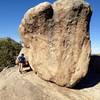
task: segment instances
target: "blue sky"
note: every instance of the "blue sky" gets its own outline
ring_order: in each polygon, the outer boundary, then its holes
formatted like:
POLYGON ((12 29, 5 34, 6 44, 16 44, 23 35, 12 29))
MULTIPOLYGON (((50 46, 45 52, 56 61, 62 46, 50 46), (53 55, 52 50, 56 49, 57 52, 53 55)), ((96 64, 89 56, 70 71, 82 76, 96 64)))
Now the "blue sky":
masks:
POLYGON ((91 20, 90 29, 91 42, 92 48, 92 53, 99 53, 100 55, 100 29, 99 31, 100 27, 100 0, 86 0, 91 4, 93 12, 91 20))
MULTIPOLYGON (((20 41, 20 39, 18 31, 18 27, 20 23, 22 18, 23 18, 24 13, 30 8, 40 3, 45 1, 54 2, 54 0, 1 0, 0 3, 0 37, 10 37, 16 40, 16 41, 20 41)), ((100 12, 99 14, 100 10, 99 12, 100 8, 100 0, 87 0, 91 5, 93 10, 93 14, 91 20, 90 31, 91 41, 92 49, 92 53, 100 53, 100 38, 99 40, 100 36, 99 31, 100 21, 99 23, 100 19, 99 20, 100 16, 100 12)))

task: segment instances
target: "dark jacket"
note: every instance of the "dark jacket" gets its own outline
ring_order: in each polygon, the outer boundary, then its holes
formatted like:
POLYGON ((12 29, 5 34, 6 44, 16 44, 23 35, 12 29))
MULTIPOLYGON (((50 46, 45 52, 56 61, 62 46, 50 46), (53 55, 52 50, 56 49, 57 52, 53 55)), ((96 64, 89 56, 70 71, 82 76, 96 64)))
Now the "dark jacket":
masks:
POLYGON ((26 61, 26 60, 24 56, 20 56, 18 57, 19 63, 25 63, 26 61))

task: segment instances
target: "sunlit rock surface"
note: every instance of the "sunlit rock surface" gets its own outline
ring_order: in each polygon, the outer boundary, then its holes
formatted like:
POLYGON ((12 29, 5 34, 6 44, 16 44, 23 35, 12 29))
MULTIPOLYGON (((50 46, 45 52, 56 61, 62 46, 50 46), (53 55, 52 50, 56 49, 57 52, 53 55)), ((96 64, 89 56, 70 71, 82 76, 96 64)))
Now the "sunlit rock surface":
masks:
POLYGON ((24 52, 28 59, 30 64, 31 68, 35 70, 42 79, 46 80, 51 81, 61 86, 64 86, 71 87, 74 85, 82 78, 86 75, 90 58, 91 49, 90 48, 89 24, 91 15, 91 9, 89 4, 83 0, 59 0, 52 4, 46 2, 39 4, 39 5, 28 10, 24 16, 19 27, 20 34, 24 45, 24 47, 21 52, 24 52))
POLYGON ((20 74, 18 68, 18 66, 11 68, 5 70, 0 73, 0 100, 100 100, 100 74, 96 76, 92 73, 91 79, 86 81, 87 83, 82 82, 84 86, 78 89, 69 89, 65 87, 61 87, 50 82, 45 81, 40 78, 35 74, 34 75, 33 71, 24 73, 25 74, 20 74), (97 79, 98 77, 99 81, 97 83, 97 79), (95 85, 93 86, 92 86, 93 84, 95 85), (93 83, 95 82, 95 84, 93 83))

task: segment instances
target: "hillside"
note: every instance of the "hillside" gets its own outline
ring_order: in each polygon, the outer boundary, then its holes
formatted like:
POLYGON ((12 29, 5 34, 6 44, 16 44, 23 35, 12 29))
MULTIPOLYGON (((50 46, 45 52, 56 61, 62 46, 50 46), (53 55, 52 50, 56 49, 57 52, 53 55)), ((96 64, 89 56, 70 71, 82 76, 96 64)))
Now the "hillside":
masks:
POLYGON ((5 67, 13 67, 15 65, 15 61, 16 57, 19 53, 21 49, 21 44, 18 43, 10 38, 0 38, 0 70, 1 70, 5 67))

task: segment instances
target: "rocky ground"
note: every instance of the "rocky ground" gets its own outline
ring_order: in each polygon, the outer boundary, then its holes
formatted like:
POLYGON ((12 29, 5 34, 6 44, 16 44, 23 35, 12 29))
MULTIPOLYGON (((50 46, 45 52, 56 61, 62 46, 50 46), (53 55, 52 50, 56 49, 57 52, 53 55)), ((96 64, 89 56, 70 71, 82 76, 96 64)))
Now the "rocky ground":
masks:
POLYGON ((74 89, 70 89, 65 87, 61 87, 50 82, 45 81, 41 79, 32 71, 26 72, 22 74, 20 74, 18 70, 18 66, 17 66, 13 68, 6 69, 0 73, 0 100, 100 100, 100 94, 99 96, 100 90, 100 74, 95 73, 95 71, 91 70, 90 69, 87 75, 79 84, 74 87, 74 89))

